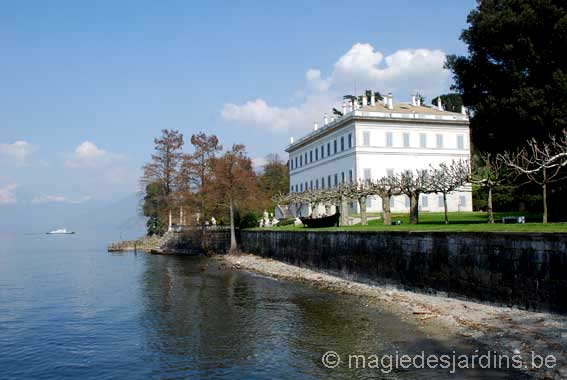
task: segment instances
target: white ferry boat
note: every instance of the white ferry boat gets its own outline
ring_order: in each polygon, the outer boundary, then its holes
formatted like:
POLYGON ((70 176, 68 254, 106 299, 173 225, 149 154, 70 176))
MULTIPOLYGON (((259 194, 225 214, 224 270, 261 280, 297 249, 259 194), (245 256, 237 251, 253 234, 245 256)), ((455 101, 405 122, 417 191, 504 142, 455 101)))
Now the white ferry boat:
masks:
POLYGON ((57 234, 55 235, 62 234, 75 234, 75 232, 73 231, 68 231, 67 229, 63 228, 61 229, 59 229, 48 232, 45 234, 57 234))

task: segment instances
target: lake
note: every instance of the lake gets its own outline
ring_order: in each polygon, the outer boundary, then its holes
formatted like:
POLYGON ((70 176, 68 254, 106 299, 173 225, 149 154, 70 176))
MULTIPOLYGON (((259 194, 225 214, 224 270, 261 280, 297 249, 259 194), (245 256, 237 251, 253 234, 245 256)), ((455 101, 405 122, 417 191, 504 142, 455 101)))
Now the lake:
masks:
POLYGON ((429 354, 449 353, 453 350, 468 352, 476 349, 456 339, 430 337, 420 329, 383 310, 367 306, 361 298, 319 290, 306 285, 279 281, 222 267, 218 261, 205 258, 160 256, 137 253, 108 254, 103 247, 84 243, 79 236, 54 236, 34 235, 1 242, 0 255, 0 370, 2 379, 332 379, 499 379, 516 378, 513 373, 473 370, 450 374, 448 370, 396 369, 388 373, 375 369, 350 369, 343 365, 330 370, 322 365, 321 358, 324 352, 377 354, 418 353, 423 350, 429 354))

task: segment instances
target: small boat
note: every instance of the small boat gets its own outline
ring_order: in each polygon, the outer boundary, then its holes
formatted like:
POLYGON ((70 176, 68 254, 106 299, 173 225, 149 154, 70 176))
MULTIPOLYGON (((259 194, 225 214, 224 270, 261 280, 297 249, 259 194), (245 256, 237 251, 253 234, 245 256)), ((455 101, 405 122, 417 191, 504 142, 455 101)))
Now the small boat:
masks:
POLYGON ((67 229, 63 228, 61 229, 59 229, 48 232, 45 234, 53 234, 57 235, 62 234, 62 235, 71 234, 75 234, 75 232, 73 231, 68 231, 67 229))
POLYGON ((301 222, 308 228, 319 228, 328 227, 339 226, 340 213, 336 212, 334 215, 317 218, 310 218, 312 217, 304 218, 305 217, 300 218, 301 222))

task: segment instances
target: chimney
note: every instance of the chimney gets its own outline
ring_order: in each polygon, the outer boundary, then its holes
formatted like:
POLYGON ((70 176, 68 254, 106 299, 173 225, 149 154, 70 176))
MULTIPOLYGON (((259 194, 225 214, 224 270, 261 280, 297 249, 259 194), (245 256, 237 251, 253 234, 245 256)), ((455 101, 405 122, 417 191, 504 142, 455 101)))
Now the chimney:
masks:
POLYGON ((375 95, 373 94, 371 94, 370 99, 370 104, 371 106, 375 106, 375 95))
POLYGON ((421 106, 421 97, 418 93, 416 96, 416 104, 418 107, 421 106))
POLYGON ((358 101, 358 99, 357 97, 354 101, 354 109, 357 110, 360 108, 360 105, 358 101))
POLYGON ((389 94, 386 94, 383 98, 383 102, 385 107, 389 106, 388 105, 388 100, 389 94))
POLYGON ((349 108, 349 112, 352 112, 353 110, 353 104, 352 100, 349 100, 348 103, 349 108))
POLYGON ((439 111, 443 111, 443 107, 441 101, 441 99, 440 95, 437 99, 437 107, 439 111))
POLYGON ((392 93, 389 93, 388 96, 388 109, 393 110, 394 106, 393 108, 393 98, 392 93))
POLYGON ((290 144, 293 144, 294 142, 294 138, 292 137, 290 137, 290 144))
POLYGON ((368 103, 368 99, 365 94, 364 96, 363 94, 362 99, 362 105, 363 107, 367 105, 368 103))
POLYGON ((463 104, 461 107, 461 114, 465 116, 467 115, 467 110, 465 106, 463 104))
POLYGON ((318 129, 318 123, 316 122, 314 122, 314 131, 317 131, 318 129))
POLYGON ((347 111, 345 110, 347 110, 346 103, 347 102, 343 101, 342 106, 342 111, 343 115, 346 114, 347 111))
POLYGON ((412 95, 411 99, 412 105, 412 106, 416 106, 417 104, 416 99, 416 95, 412 95))
POLYGON ((326 113, 324 115, 324 125, 327 125, 328 123, 328 117, 326 113))

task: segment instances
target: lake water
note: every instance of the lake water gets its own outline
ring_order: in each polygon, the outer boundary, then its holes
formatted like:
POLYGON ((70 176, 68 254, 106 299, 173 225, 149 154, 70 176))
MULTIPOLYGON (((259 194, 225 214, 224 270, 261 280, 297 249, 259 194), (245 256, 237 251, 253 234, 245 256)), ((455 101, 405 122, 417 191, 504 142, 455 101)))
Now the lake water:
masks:
POLYGON ((331 350, 343 355, 347 353, 381 354, 418 353, 423 349, 428 354, 449 353, 453 350, 469 352, 475 349, 458 341, 432 339, 415 327, 386 312, 366 306, 360 298, 321 291, 305 285, 284 282, 219 267, 217 262, 204 258, 156 256, 140 253, 109 254, 101 247, 86 248, 79 236, 37 236, 2 242, 0 250, 0 379, 7 379, 370 379, 497 379, 516 378, 512 374, 493 371, 467 371, 452 375, 446 370, 398 369, 388 373, 378 370, 353 370, 341 365, 334 369, 325 368, 321 362, 322 353, 331 350))

